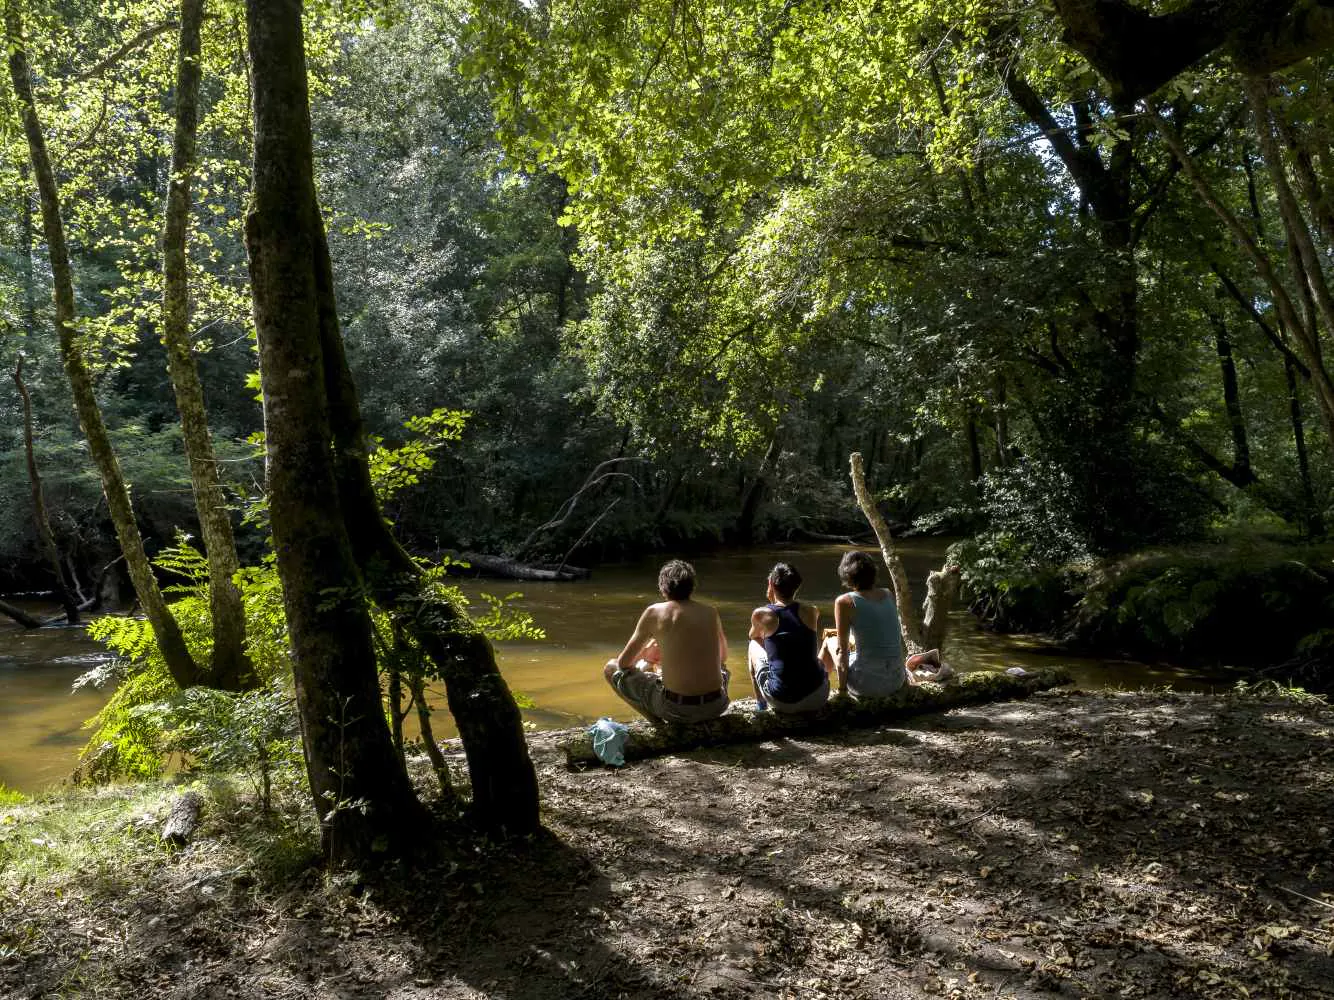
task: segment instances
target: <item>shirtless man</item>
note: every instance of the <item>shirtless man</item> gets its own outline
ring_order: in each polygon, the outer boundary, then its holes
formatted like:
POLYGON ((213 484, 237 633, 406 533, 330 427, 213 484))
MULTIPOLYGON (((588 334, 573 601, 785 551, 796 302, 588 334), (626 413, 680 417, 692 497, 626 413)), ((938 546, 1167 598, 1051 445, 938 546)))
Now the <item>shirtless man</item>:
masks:
POLYGON ((728 706, 726 658, 727 648, 718 613, 713 607, 691 600, 696 576, 691 564, 672 559, 660 569, 658 584, 663 601, 646 607, 631 637, 618 658, 608 661, 603 674, 619 696, 651 721, 686 723, 707 720, 721 715, 728 706), (645 656, 645 648, 656 639, 658 663, 645 656))

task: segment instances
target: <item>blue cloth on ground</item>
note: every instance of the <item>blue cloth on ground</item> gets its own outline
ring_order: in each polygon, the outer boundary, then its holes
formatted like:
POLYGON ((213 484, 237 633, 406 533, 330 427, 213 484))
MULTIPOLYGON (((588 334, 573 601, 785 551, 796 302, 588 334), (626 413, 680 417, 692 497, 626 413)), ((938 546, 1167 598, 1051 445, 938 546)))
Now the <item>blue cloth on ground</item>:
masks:
POLYGON ((592 737, 593 750, 599 759, 609 765, 617 767, 625 765, 624 750, 628 736, 628 730, 625 725, 608 717, 602 717, 587 730, 592 737))

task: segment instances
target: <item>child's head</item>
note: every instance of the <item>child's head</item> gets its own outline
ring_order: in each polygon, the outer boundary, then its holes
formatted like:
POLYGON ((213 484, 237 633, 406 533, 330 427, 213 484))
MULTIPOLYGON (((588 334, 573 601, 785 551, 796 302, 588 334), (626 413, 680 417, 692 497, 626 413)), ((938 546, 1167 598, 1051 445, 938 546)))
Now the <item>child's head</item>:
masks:
POLYGON ((877 573, 875 562, 867 553, 860 551, 852 551, 845 554, 840 561, 838 572, 841 583, 850 589, 861 591, 874 587, 877 573))
POLYGON ((785 602, 791 600, 796 594, 802 582, 802 577, 795 567, 783 562, 779 562, 773 568, 768 577, 768 583, 772 586, 777 597, 785 602))

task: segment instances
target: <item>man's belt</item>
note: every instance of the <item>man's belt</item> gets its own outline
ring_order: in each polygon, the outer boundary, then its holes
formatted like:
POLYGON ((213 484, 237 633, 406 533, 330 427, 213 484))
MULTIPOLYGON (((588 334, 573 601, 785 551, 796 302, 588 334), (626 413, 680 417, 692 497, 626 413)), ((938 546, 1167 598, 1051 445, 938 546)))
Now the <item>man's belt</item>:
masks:
POLYGON ((708 704, 724 697, 725 692, 720 689, 696 695, 685 695, 676 693, 664 688, 663 694, 666 700, 678 705, 687 706, 695 706, 708 704))

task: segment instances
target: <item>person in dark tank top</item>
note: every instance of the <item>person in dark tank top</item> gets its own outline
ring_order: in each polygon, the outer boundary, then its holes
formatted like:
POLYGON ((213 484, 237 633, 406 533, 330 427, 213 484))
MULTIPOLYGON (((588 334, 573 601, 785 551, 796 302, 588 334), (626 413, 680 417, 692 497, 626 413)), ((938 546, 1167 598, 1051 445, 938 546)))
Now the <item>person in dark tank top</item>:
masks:
POLYGON ((815 606, 798 604, 796 595, 802 581, 800 573, 791 565, 781 562, 774 566, 767 579, 766 591, 768 603, 752 612, 748 658, 759 710, 770 708, 778 712, 804 712, 817 710, 829 699, 829 679, 818 658, 819 612, 815 606))

